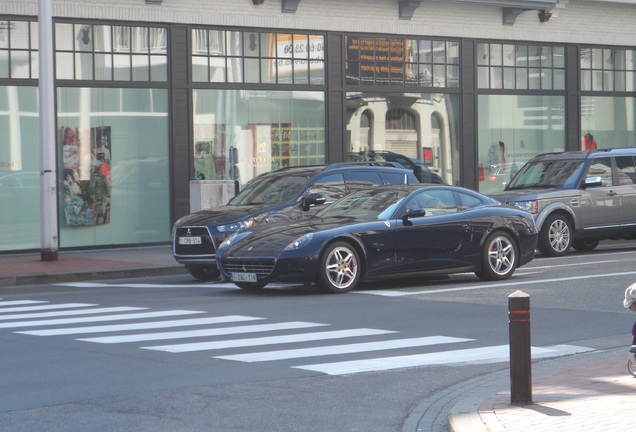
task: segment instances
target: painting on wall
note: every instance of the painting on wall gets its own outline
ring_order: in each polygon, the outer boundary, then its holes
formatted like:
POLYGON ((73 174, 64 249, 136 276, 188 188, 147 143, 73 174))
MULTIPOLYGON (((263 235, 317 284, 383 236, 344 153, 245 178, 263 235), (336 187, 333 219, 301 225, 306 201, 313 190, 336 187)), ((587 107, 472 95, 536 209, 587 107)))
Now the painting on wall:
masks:
POLYGON ((66 126, 60 128, 60 139, 62 143, 62 155, 64 170, 64 186, 62 194, 62 206, 64 214, 64 221, 67 226, 82 226, 101 225, 110 223, 111 195, 111 126, 91 128, 75 128, 66 126))

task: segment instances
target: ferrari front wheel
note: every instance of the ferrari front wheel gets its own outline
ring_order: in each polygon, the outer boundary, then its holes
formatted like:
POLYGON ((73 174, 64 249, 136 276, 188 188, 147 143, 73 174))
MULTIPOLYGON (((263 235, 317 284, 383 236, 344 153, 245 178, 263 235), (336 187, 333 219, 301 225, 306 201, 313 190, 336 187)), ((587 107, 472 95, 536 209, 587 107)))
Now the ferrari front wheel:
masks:
POLYGON ((319 270, 317 281, 317 285, 321 290, 332 293, 344 293, 353 289, 360 279, 361 265, 359 256, 355 248, 347 242, 335 242, 327 247, 320 257, 319 270))

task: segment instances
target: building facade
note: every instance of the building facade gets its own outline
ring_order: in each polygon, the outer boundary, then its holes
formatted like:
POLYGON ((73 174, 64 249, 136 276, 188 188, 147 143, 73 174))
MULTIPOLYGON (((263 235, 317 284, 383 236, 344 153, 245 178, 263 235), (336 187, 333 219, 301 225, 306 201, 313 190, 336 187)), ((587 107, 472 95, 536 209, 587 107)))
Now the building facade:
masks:
MULTIPOLYGON (((173 221, 191 210, 190 184, 234 181, 238 186, 263 173, 283 166, 317 164, 372 158, 376 153, 390 151, 418 160, 449 182, 488 193, 499 191, 524 162, 540 152, 636 146, 636 0, 347 0, 52 0, 56 134, 50 144, 56 146, 59 243, 61 249, 167 243, 173 221)), ((40 248, 40 158, 38 96, 38 0, 0 0, 0 252, 30 251, 40 248)))

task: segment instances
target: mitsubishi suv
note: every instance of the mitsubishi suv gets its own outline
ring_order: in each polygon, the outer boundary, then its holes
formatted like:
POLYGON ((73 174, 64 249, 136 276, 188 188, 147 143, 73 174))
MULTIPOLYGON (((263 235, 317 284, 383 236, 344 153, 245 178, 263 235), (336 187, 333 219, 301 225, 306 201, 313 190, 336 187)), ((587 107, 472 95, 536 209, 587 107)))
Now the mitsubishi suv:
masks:
POLYGON ((501 193, 489 195, 494 199, 523 209, 533 214, 539 231, 538 250, 545 256, 561 256, 567 253, 571 247, 579 251, 587 251, 595 249, 600 240, 613 239, 636 240, 636 147, 628 148, 610 149, 540 154, 526 163, 501 193))
POLYGON ((201 210, 183 217, 176 221, 172 230, 172 245, 173 255, 177 262, 184 264, 191 275, 200 280, 214 280, 220 276, 216 261, 216 250, 223 240, 235 232, 258 223, 266 223, 302 219, 316 213, 321 205, 330 203, 357 189, 390 184, 418 184, 419 182, 412 170, 406 169, 397 163, 383 162, 354 162, 328 165, 289 167, 262 174, 254 179, 226 205, 217 208, 201 210))

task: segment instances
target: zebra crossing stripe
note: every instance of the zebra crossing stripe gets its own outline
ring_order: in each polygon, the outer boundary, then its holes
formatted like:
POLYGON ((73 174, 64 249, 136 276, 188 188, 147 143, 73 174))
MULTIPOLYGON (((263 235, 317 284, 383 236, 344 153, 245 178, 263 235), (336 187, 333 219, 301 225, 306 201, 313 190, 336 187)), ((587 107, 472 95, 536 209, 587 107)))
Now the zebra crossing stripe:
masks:
POLYGON ((361 328, 362 329, 332 331, 275 336, 232 340, 211 342, 205 342, 182 344, 158 346, 142 347, 144 349, 162 351, 176 353, 219 349, 267 345, 301 342, 324 340, 341 338, 376 335, 391 333, 398 333, 394 331, 361 328))
POLYGON ((0 320, 5 320, 3 321, 12 320, 40 318, 46 318, 63 316, 84 315, 105 313, 130 311, 137 310, 144 310, 148 308, 134 307, 111 307, 109 308, 100 308, 77 310, 67 311, 47 312, 23 314, 16 314, 4 316, 0 316, 0 320))
POLYGON ((0 301, 0 307, 11 306, 21 305, 32 304, 40 304, 49 303, 45 301, 24 300, 20 300, 18 301, 0 301))
POLYGON ((170 311, 166 311, 139 313, 121 314, 87 317, 29 321, 22 321, 6 323, 0 323, 0 328, 8 328, 31 327, 58 325, 93 322, 102 322, 134 319, 162 317, 163 316, 175 316, 197 314, 205 312, 197 311, 174 310, 170 311))
MULTIPOLYGON (((402 368, 465 363, 492 363, 509 361, 509 345, 501 345, 486 347, 402 356, 387 357, 371 359, 317 364, 298 366, 292 366, 294 368, 324 373, 330 375, 341 375, 365 372, 381 371, 402 368)), ((544 348, 538 347, 531 347, 532 359, 566 355, 593 350, 589 348, 564 345, 544 348)))
POLYGON ((475 339, 469 339, 439 336, 433 336, 429 337, 411 338, 384 341, 338 345, 317 347, 298 349, 261 352, 233 355, 219 356, 213 358, 245 362, 259 362, 291 359, 307 357, 312 357, 367 352, 413 347, 473 341, 475 339))
POLYGON ((27 306, 7 308, 0 308, 0 314, 4 313, 27 312, 47 310, 58 309, 68 309, 84 307, 88 307, 99 306, 95 304, 71 303, 65 304, 50 304, 34 306, 27 306))
POLYGON ((184 331, 153 333, 129 335, 77 339, 83 341, 108 344, 134 342, 174 339, 235 334, 272 331, 314 327, 325 326, 329 324, 324 324, 304 322, 287 322, 282 323, 255 325, 250 325, 234 327, 227 327, 215 329, 208 329, 184 331))
POLYGON ((172 320, 164 321, 157 321, 144 323, 124 324, 96 326, 66 328, 42 330, 22 331, 14 332, 16 333, 40 336, 51 336, 80 334, 101 333, 122 331, 179 327, 194 326, 227 323, 260 320, 265 318, 234 315, 217 317, 172 320))

